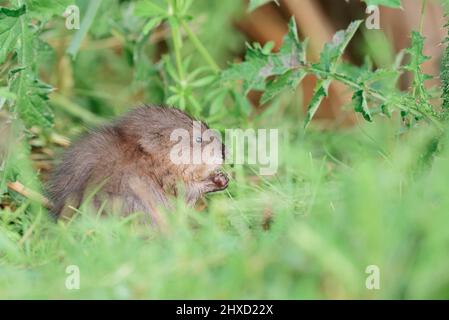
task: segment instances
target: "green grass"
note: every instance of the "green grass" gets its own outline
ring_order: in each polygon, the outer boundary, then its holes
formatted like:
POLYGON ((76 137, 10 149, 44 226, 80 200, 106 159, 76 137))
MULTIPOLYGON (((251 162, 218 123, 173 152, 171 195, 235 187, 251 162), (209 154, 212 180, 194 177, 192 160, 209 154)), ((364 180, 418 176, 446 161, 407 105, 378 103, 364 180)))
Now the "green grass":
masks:
MULTIPOLYGON (((24 219, 19 212, 1 212, 0 237, 0 298, 168 298, 295 298, 446 298, 449 294, 449 264, 446 253, 449 243, 447 182, 449 178, 448 151, 444 147, 442 152, 425 157, 431 150, 435 133, 425 127, 404 136, 397 136, 390 123, 380 123, 342 133, 310 133, 306 136, 292 130, 281 148, 279 175, 268 179, 255 176, 249 168, 235 167, 230 192, 208 196, 206 211, 196 212, 179 205, 176 211, 167 214, 169 221, 168 232, 162 233, 137 223, 137 218, 99 217, 85 211, 68 224, 49 221, 44 210, 24 219), (368 290, 365 286, 367 265, 378 265, 381 273, 381 290, 368 290), (65 289, 66 269, 69 265, 79 265, 81 276, 80 290, 65 289), (267 214, 272 215, 272 222, 268 231, 261 227, 267 214)), ((447 144, 447 137, 441 137, 441 144, 447 144)))

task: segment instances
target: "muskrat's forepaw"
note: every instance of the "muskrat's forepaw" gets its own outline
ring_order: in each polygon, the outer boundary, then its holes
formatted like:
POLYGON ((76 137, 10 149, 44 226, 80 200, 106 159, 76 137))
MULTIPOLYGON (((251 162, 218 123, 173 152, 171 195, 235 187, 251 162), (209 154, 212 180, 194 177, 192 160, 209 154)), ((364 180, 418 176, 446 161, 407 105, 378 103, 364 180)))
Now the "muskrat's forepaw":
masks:
POLYGON ((228 185, 229 180, 225 173, 221 172, 217 172, 212 178, 212 182, 214 183, 217 188, 217 190, 221 190, 225 189, 228 185))

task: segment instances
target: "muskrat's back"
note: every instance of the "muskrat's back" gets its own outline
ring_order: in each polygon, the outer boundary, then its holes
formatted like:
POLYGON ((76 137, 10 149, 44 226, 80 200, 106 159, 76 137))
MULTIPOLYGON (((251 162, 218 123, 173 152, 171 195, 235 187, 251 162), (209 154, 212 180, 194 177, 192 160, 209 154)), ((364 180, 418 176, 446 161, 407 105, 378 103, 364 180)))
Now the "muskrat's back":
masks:
MULTIPOLYGON (((194 122, 201 125, 200 133, 208 129, 206 125, 191 118, 179 109, 158 107, 141 107, 133 110, 113 123, 91 132, 77 142, 65 153, 61 162, 52 174, 48 188, 49 197, 53 202, 53 211, 57 217, 70 206, 77 208, 87 196, 93 195, 94 206, 99 207, 106 201, 125 214, 140 211, 152 214, 159 205, 168 207, 168 196, 178 196, 178 187, 180 183, 184 184, 186 201, 193 204, 205 193, 217 191, 226 188, 228 180, 220 170, 222 164, 224 147, 217 135, 206 144, 213 144, 219 151, 219 161, 215 164, 177 164, 170 160, 170 153, 174 145, 179 143, 171 139, 171 133, 181 128, 192 134, 194 122)), ((183 141, 183 148, 192 150, 192 140, 183 141)), ((197 139, 203 148, 206 142, 197 139)))
POLYGON ((113 150, 120 144, 118 135, 114 126, 105 126, 89 133, 73 144, 71 148, 65 152, 61 162, 52 173, 47 189, 51 200, 53 204, 53 212, 58 216, 65 204, 69 201, 73 207, 78 207, 82 200, 85 189, 94 169, 101 165, 108 166, 108 162, 114 162, 116 157, 113 150))

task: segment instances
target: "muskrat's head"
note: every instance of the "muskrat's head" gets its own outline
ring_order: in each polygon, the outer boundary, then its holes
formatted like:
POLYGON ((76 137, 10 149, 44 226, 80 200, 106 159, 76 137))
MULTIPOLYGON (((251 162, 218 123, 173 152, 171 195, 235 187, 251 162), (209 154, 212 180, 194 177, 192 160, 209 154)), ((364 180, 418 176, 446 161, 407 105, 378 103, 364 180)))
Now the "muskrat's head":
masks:
POLYGON ((141 149, 150 156, 155 166, 156 171, 175 183, 183 181, 187 187, 196 188, 199 193, 204 193, 222 190, 228 186, 228 177, 223 173, 222 168, 225 158, 225 147, 221 141, 220 134, 213 130, 209 129, 207 125, 200 121, 193 119, 181 110, 173 108, 147 106, 135 109, 128 114, 119 126, 126 129, 128 135, 134 135, 141 149))

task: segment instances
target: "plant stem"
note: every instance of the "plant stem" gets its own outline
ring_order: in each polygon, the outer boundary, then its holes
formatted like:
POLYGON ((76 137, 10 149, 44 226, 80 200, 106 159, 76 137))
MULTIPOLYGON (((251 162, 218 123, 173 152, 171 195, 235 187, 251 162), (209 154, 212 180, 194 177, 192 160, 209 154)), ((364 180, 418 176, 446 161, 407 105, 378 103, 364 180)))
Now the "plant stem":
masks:
POLYGON ((169 18, 173 41, 173 45, 174 49, 176 64, 177 68, 179 77, 181 82, 185 82, 185 77, 181 59, 181 48, 182 44, 179 31, 179 27, 176 19, 174 17, 170 19, 169 18))
MULTIPOLYGON (((26 13, 19 17, 21 30, 20 36, 21 48, 18 55, 18 61, 22 68, 27 68, 31 67, 32 53, 31 49, 29 45, 28 32, 29 32, 27 22, 27 15, 26 13)), ((26 77, 25 70, 22 70, 19 75, 17 88, 14 93, 16 94, 17 98, 13 105, 12 112, 14 113, 18 111, 17 109, 23 104, 23 100, 26 94, 24 85, 25 77, 26 77)), ((25 0, 19 0, 17 5, 21 6, 25 4, 25 0)))
POLYGON ((44 196, 38 192, 32 190, 24 186, 21 182, 17 181, 13 182, 8 182, 7 186, 10 190, 14 191, 27 198, 33 201, 37 202, 43 206, 48 209, 52 209, 52 205, 50 201, 44 196))
POLYGON ((83 40, 91 26, 93 22, 97 12, 101 4, 102 0, 90 0, 85 16, 82 21, 80 28, 76 33, 71 42, 66 52, 73 57, 71 58, 75 58, 83 40))
POLYGON ((104 124, 105 120, 95 114, 73 102, 68 99, 62 95, 54 92, 52 93, 50 103, 59 107, 70 115, 82 120, 86 123, 93 125, 99 125, 104 124))
POLYGON ((422 0, 421 16, 420 19, 420 30, 419 28, 421 35, 423 31, 424 22, 425 14, 426 7, 427 1, 428 0, 422 0))
POLYGON ((181 24, 184 29, 187 33, 190 39, 196 48, 206 61, 216 73, 220 72, 221 69, 201 42, 189 26, 184 20, 180 20, 181 24))
MULTIPOLYGON (((345 75, 334 72, 327 72, 327 76, 333 79, 341 82, 357 90, 363 90, 369 94, 372 97, 382 102, 386 102, 389 100, 379 92, 368 87, 363 86, 349 79, 345 75)), ((392 103, 397 107, 402 110, 407 111, 416 116, 423 116, 433 123, 440 131, 444 131, 442 124, 436 119, 431 115, 427 114, 422 111, 418 109, 407 106, 397 102, 392 103)), ((318 74, 323 74, 324 70, 309 65, 304 67, 307 73, 318 74)))

